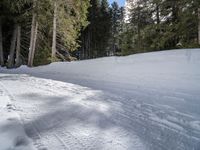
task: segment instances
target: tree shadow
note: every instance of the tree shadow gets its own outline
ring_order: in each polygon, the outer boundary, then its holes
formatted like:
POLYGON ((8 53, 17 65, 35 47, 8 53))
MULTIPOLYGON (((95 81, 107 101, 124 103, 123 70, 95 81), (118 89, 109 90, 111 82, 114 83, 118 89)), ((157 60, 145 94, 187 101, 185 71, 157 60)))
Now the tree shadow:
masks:
MULTIPOLYGON (((33 139, 38 136, 54 135, 56 133, 61 134, 59 133, 71 135, 74 133, 78 134, 84 132, 82 129, 86 128, 90 131, 90 135, 87 135, 93 137, 88 141, 81 141, 81 138, 77 135, 73 136, 77 141, 79 140, 83 143, 91 146, 96 149, 104 149, 103 143, 97 142, 94 146, 93 143, 105 136, 104 133, 108 133, 112 134, 111 131, 116 128, 120 127, 110 118, 110 114, 109 110, 105 112, 101 112, 96 107, 83 104, 74 103, 71 101, 69 96, 68 98, 64 97, 53 101, 54 97, 48 96, 34 95, 35 96, 40 99, 46 99, 46 101, 42 103, 39 107, 39 109, 44 109, 44 111, 41 111, 41 114, 37 114, 35 118, 33 118, 27 122, 24 123, 26 133, 29 137, 33 139)), ((23 96, 30 96, 28 95, 20 95, 23 96)), ((114 139, 109 139, 112 140, 114 139)))
MULTIPOLYGON (((134 103, 125 99, 119 100, 118 97, 110 97, 111 101, 105 101, 105 99, 108 99, 108 95, 103 95, 106 93, 104 92, 97 95, 87 96, 81 99, 81 103, 75 99, 72 100, 72 97, 64 95, 40 95, 36 93, 28 93, 20 95, 21 98, 33 101, 39 101, 44 100, 38 105, 39 109, 43 109, 48 111, 41 111, 41 114, 30 120, 24 124, 26 132, 29 137, 34 138, 37 134, 44 135, 51 133, 59 131, 68 131, 73 128, 77 129, 86 126, 98 129, 99 135, 95 135, 97 140, 102 133, 109 132, 115 128, 121 128, 130 134, 134 134, 147 143, 144 144, 148 145, 150 150, 159 149, 166 149, 166 143, 171 143, 167 148, 172 149, 176 149, 180 145, 184 146, 185 149, 191 149, 197 150, 200 146, 200 139, 199 135, 194 135, 192 129, 183 126, 184 132, 176 129, 161 122, 163 114, 165 113, 169 115, 169 112, 164 110, 158 110, 158 108, 152 108, 146 105, 136 106, 137 102, 134 103), (152 120, 149 116, 150 116, 151 111, 155 112, 157 116, 162 115, 159 121, 152 120), (109 109, 105 111, 100 110, 98 106, 103 100, 109 109), (121 102, 121 112, 115 110, 113 103, 121 102)), ((19 80, 19 75, 9 75, 4 77, 0 77, 0 80, 19 80)), ((153 98, 156 98, 152 96, 145 97, 141 95, 144 98, 143 102, 153 98)), ((104 149, 98 143, 99 149, 104 149)), ((90 88, 90 90, 94 90, 94 88, 90 88)), ((93 140, 92 139, 90 144, 92 144, 93 140)), ((79 90, 79 88, 72 90, 79 90)), ((80 94, 78 91, 76 94, 80 94)), ((130 146, 134 143, 130 143, 130 146)), ((21 79, 23 80, 23 76, 21 79)), ((60 80, 62 81, 62 77, 60 80)))

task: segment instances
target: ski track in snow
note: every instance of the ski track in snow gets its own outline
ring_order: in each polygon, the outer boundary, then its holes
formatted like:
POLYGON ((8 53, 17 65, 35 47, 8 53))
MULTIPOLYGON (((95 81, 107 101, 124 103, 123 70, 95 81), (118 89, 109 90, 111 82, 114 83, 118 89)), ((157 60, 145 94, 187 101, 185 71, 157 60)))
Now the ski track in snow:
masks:
POLYGON ((110 112, 110 102, 103 102, 104 98, 101 92, 70 84, 67 84, 55 81, 35 78, 26 76, 15 75, 1 76, 2 80, 1 81, 6 87, 9 92, 12 93, 13 101, 17 111, 20 115, 23 121, 27 135, 34 140, 36 148, 41 149, 58 150, 73 149, 71 150, 79 149, 83 149, 87 150, 92 149, 137 149, 146 149, 139 138, 134 132, 130 133, 125 128, 115 121, 116 118, 112 118, 112 112, 110 112))
MULTIPOLYGON (((72 69, 69 65, 65 66, 67 71, 70 67, 73 71, 65 73, 63 78, 62 72, 57 72, 51 69, 47 69, 43 71, 44 67, 35 70, 13 71, 2 71, 5 73, 21 73, 19 74, 0 74, 0 82, 3 84, 12 100, 15 110, 20 116, 23 122, 25 130, 28 136, 33 139, 35 147, 39 150, 111 150, 109 149, 118 150, 200 150, 200 90, 199 86, 200 80, 200 71, 187 72, 192 66, 195 70, 199 64, 200 52, 194 50, 198 57, 190 56, 189 65, 186 62, 186 69, 181 69, 177 71, 183 65, 178 65, 174 72, 173 67, 178 64, 175 63, 169 66, 172 71, 168 73, 163 67, 163 63, 156 69, 160 68, 161 74, 155 70, 151 70, 144 73, 140 70, 133 73, 132 77, 128 76, 129 71, 125 69, 123 73, 131 83, 124 81, 124 78, 118 81, 114 80, 121 77, 113 67, 113 73, 108 71, 104 74, 97 70, 96 77, 91 75, 90 70, 86 73, 80 69, 78 73, 72 69), (49 79, 37 78, 48 76, 49 79), (97 77, 102 74, 102 78, 97 77), (26 73, 32 75, 21 74, 26 73)), ((132 65, 140 66, 143 62, 136 58, 141 58, 143 55, 136 55, 132 65)), ((178 60, 179 56, 182 58, 184 55, 177 55, 177 59, 173 54, 178 52, 174 51, 167 53, 169 58, 178 60)), ((148 62, 156 63, 163 62, 162 57, 157 58, 157 60, 147 58, 148 62)), ((93 60, 98 69, 98 64, 105 63, 101 59, 93 60)), ((128 64, 133 61, 130 59, 125 60, 121 65, 128 64)), ((78 66, 80 62, 71 65, 78 66)), ((162 56, 160 51, 157 55, 162 56)), ((92 68, 89 63, 88 68, 92 68)), ((154 55, 150 53, 145 55, 154 55)), ((80 65, 85 63, 82 61, 80 65)))
POLYGON ((32 144, 32 140, 29 139, 25 132, 23 125, 19 116, 16 112, 16 109, 12 102, 14 100, 12 96, 2 83, 0 81, 0 112, 1 116, 0 121, 0 149, 3 150, 35 150, 34 146, 32 144))

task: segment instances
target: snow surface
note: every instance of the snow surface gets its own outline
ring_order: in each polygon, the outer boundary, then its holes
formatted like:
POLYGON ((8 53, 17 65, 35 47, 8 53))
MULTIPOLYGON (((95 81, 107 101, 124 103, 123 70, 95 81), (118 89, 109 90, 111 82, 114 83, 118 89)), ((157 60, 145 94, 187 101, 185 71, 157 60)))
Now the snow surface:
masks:
MULTIPOLYGON (((15 135, 23 136, 22 144, 32 147, 31 138, 36 149, 43 150, 64 150, 69 149, 76 150, 99 150, 162 150, 200 150, 200 49, 184 49, 133 55, 125 57, 111 57, 67 63, 56 63, 31 69, 24 66, 18 69, 8 70, 0 68, 0 93, 4 93, 0 98, 0 110, 6 117, 0 118, 0 146, 2 141, 6 141, 8 146, 13 145, 9 142, 16 141, 15 135), (14 117, 9 117, 12 112, 21 116, 17 119, 9 119, 14 117), (6 128, 10 127, 4 123, 9 124, 12 123, 12 130, 2 132, 6 128), (8 106, 14 108, 10 114, 8 106), (7 140, 4 132, 7 136, 11 141, 7 140), (22 121, 23 125, 18 120, 22 121)), ((7 147, 4 148, 0 147, 0 150, 7 150, 7 147)))
POLYGON ((8 95, 8 91, 5 90, 3 85, 1 83, 0 85, 0 115, 1 113, 0 122, 0 149, 3 150, 35 150, 35 149, 32 144, 30 139, 27 136, 23 127, 22 123, 21 123, 19 115, 15 112, 15 108, 11 103, 10 95, 8 95))

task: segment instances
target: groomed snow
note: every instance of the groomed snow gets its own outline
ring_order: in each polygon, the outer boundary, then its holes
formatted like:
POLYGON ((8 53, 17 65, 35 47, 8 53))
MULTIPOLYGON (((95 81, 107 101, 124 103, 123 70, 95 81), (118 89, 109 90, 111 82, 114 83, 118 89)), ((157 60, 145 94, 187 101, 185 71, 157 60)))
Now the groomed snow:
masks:
MULTIPOLYGON (((22 134, 27 144, 31 146, 31 141, 28 137, 32 138, 35 148, 41 150, 64 150, 68 149, 77 150, 83 149, 88 150, 92 149, 115 150, 194 150, 200 150, 200 49, 184 49, 133 55, 125 57, 111 57, 67 63, 55 63, 45 66, 30 68, 23 66, 21 68, 10 70, 0 68, 0 91, 4 91, 0 99, 0 108, 5 114, 9 114, 7 106, 13 107, 12 112, 20 116, 17 120, 22 120, 24 129, 19 121, 7 118, 14 118, 8 116, 6 119, 0 119, 0 131, 4 126, 4 124, 10 121, 21 128, 18 133, 13 132, 9 133, 9 137, 13 135, 13 141, 16 141, 15 135, 22 134), (7 98, 9 99, 9 106, 7 103, 7 98)), ((4 135, 0 132, 0 142, 7 140, 4 135)), ((0 150, 8 150, 5 148, 0 148, 0 150)))
POLYGON ((33 145, 31 140, 28 138, 26 134, 23 126, 18 115, 15 110, 15 107, 11 104, 11 100, 9 95, 6 95, 9 93, 6 91, 4 91, 3 85, 0 84, 0 115, 1 113, 0 122, 0 150, 36 150, 33 145))

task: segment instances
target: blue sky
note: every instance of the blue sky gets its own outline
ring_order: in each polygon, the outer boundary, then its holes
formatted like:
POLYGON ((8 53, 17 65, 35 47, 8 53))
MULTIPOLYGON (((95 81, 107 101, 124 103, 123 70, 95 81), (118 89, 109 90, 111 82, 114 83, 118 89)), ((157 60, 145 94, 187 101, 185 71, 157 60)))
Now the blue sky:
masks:
POLYGON ((110 4, 114 2, 115 1, 121 6, 124 6, 125 2, 125 0, 110 0, 109 1, 110 4))

